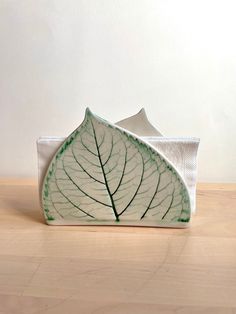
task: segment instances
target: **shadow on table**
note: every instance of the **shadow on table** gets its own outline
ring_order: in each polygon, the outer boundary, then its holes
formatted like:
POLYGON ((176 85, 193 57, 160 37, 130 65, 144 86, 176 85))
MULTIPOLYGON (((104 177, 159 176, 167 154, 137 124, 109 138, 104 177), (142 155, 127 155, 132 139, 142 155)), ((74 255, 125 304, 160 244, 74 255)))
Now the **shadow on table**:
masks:
POLYGON ((18 217, 23 216, 27 220, 45 224, 45 222, 42 211, 40 207, 38 189, 36 185, 7 185, 5 186, 1 186, 0 195, 0 206, 1 210, 5 213, 10 216, 10 215, 18 217))

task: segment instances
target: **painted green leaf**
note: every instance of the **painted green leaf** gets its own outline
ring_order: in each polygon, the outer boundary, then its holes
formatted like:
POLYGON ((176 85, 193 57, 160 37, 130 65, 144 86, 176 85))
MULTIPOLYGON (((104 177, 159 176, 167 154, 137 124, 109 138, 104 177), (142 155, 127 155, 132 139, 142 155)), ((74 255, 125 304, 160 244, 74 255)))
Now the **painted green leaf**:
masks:
POLYGON ((131 222, 138 221, 144 225, 150 221, 158 225, 170 225, 176 223, 187 223, 190 218, 190 203, 187 189, 181 177, 170 163, 151 146, 123 129, 115 126, 94 115, 87 109, 84 121, 66 140, 55 155, 51 162, 44 180, 42 195, 42 201, 46 219, 52 221, 73 222, 77 225, 81 222, 93 223, 100 222, 131 222))

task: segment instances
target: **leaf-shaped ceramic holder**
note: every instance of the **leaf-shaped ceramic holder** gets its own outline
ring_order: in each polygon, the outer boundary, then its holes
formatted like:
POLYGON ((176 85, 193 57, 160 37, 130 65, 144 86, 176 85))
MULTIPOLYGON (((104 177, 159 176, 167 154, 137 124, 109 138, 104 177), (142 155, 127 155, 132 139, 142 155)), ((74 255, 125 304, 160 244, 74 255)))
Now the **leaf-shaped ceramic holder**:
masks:
POLYGON ((172 227, 186 227, 189 223, 191 215, 195 208, 196 170, 196 159, 199 140, 194 138, 188 139, 162 137, 160 132, 150 124, 143 109, 136 115, 121 121, 116 124, 112 124, 100 118, 87 109, 84 120, 80 126, 65 139, 61 138, 39 138, 38 143, 39 169, 39 181, 42 205, 46 221, 49 225, 126 225, 172 227))

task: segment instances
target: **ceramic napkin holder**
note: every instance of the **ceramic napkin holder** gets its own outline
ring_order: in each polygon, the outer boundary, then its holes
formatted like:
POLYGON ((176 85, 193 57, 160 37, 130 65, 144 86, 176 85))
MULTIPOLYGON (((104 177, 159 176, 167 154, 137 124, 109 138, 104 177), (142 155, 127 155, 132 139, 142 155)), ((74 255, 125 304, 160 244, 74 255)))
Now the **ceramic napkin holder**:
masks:
POLYGON ((185 228, 189 225, 192 214, 195 210, 196 187, 198 138, 176 138, 163 136, 148 120, 144 109, 135 115, 113 124, 97 116, 87 109, 84 120, 80 126, 66 138, 62 137, 40 137, 37 142, 40 198, 42 207, 47 224, 54 225, 122 225, 185 228))

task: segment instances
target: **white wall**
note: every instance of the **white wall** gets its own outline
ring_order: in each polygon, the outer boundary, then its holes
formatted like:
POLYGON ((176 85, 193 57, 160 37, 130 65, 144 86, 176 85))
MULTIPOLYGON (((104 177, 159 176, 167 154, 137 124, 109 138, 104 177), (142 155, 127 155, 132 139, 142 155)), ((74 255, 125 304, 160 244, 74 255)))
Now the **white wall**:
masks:
POLYGON ((199 157, 199 181, 236 181, 236 43, 235 39, 236 21, 235 16, 236 2, 227 0, 132 0, 14 0, 0 0, 0 133, 1 139, 0 176, 37 176, 37 164, 35 140, 41 135, 67 135, 81 122, 85 108, 88 104, 93 111, 111 121, 115 121, 135 113, 144 105, 153 123, 157 125, 165 135, 197 136, 201 138, 199 157))

